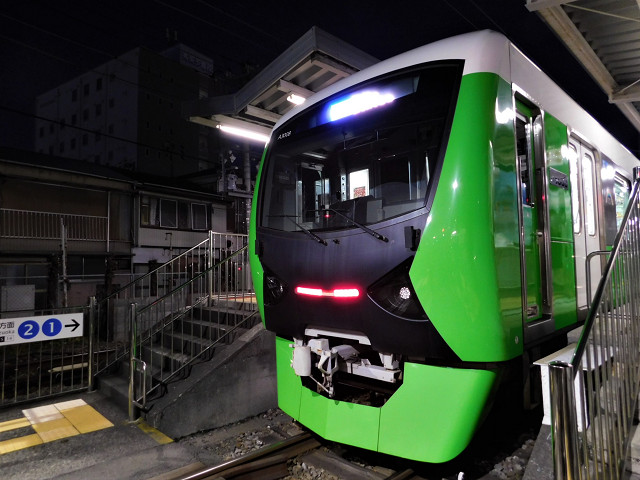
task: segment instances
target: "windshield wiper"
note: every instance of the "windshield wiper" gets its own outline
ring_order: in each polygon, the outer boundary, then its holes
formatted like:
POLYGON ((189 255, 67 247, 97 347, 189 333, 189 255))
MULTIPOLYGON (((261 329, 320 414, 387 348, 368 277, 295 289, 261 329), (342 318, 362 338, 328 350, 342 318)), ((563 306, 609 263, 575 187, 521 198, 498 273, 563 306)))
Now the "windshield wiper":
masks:
POLYGON ((384 242, 388 242, 389 241, 387 237, 369 228, 364 225, 357 222, 348 216, 335 209, 329 207, 325 209, 331 211, 332 211, 345 219, 377 239, 384 242))
POLYGON ((298 217, 294 215, 268 215, 271 217, 282 217, 286 218, 296 225, 298 228, 315 241, 325 246, 328 245, 326 241, 317 235, 307 229, 293 219, 298 217))

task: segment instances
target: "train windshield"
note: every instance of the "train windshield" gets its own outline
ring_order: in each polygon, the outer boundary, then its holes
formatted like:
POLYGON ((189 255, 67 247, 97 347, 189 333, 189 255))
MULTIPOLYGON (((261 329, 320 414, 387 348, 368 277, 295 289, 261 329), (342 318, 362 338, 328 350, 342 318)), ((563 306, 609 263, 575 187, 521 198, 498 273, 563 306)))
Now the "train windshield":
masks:
POLYGON ((462 64, 449 62, 423 65, 419 68, 363 83, 329 98, 294 117, 275 132, 264 165, 259 216, 261 226, 284 231, 312 231, 345 229, 378 223, 424 207, 442 156, 461 77, 462 64))

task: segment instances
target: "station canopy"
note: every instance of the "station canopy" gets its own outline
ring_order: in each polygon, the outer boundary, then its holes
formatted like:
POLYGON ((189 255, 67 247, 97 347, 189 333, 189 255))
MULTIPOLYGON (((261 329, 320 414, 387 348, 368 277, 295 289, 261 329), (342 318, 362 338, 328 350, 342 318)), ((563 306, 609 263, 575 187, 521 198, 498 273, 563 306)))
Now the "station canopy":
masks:
POLYGON ((527 7, 531 12, 535 12, 543 19, 590 74, 609 98, 609 102, 616 105, 640 132, 640 0, 527 0, 527 7))
POLYGON ((272 62, 235 94, 207 98, 183 104, 183 115, 192 122, 224 130, 225 128, 236 129, 268 137, 274 125, 286 112, 311 95, 354 73, 377 63, 379 60, 317 27, 313 27, 272 62))

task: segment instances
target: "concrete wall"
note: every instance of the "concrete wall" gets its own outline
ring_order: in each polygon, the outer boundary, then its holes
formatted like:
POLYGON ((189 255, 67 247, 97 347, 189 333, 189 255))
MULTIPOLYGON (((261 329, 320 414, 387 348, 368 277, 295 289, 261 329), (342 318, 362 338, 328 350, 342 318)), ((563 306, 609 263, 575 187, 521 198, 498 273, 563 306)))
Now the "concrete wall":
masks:
POLYGON ((216 351, 214 358, 210 361, 196 365, 187 379, 169 385, 169 392, 156 403, 146 417, 148 423, 174 439, 186 436, 196 432, 208 430, 230 424, 255 415, 277 406, 275 346, 274 333, 266 331, 260 323, 244 334, 232 344, 216 351))

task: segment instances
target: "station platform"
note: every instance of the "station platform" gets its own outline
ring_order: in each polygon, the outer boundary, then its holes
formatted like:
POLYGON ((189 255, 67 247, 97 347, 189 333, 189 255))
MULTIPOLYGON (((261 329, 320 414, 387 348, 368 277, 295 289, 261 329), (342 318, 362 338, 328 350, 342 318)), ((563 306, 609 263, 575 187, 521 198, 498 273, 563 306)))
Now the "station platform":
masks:
POLYGON ((126 480, 161 479, 163 474, 180 469, 186 472, 224 462, 237 448, 237 438, 245 432, 258 432, 250 441, 258 446, 271 441, 277 441, 287 436, 286 430, 292 428, 292 419, 280 412, 255 417, 201 436, 174 441, 166 435, 142 421, 129 422, 126 413, 97 390, 90 393, 79 393, 0 410, 0 477, 4 480, 43 480, 47 479, 78 480, 96 478, 126 480), (263 437, 271 434, 271 439, 263 437), (259 432, 265 432, 261 438, 259 432))

